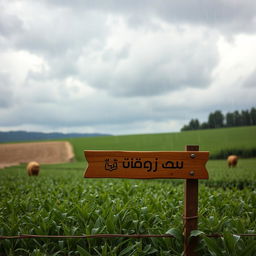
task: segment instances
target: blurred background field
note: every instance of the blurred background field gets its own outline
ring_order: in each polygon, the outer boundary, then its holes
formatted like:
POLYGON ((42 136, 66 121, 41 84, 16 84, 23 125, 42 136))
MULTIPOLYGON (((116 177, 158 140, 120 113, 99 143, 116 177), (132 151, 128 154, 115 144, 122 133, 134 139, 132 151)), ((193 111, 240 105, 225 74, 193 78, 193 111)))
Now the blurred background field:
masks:
MULTIPOLYGON (((209 180, 201 180, 200 182, 206 184, 204 185, 212 186, 214 185, 225 188, 225 186, 233 187, 240 186, 250 186, 252 189, 256 184, 256 158, 250 158, 248 159, 240 159, 236 168, 229 168, 226 160, 209 160, 206 166, 209 174, 209 180)), ((41 165, 41 169, 40 176, 54 177, 63 178, 71 177, 82 178, 87 166, 86 158, 82 161, 69 163, 55 164, 45 164, 41 165)), ((11 167, 5 169, 5 171, 1 171, 0 174, 3 177, 25 177, 27 176, 25 163, 20 165, 11 167)), ((162 180, 162 182, 168 181, 169 182, 180 183, 184 180, 162 180)))

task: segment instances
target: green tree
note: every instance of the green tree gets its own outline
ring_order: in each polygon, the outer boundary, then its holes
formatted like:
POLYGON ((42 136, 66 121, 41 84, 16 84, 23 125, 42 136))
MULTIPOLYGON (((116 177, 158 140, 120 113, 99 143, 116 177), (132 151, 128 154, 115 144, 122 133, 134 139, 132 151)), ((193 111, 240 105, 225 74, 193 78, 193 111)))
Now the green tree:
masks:
POLYGON ((207 122, 203 122, 200 126, 201 129, 208 129, 209 128, 209 124, 207 122))
POLYGON ((224 116, 221 111, 218 110, 213 113, 210 113, 209 117, 208 118, 208 124, 210 128, 220 128, 224 126, 224 116))
POLYGON ((198 119, 192 119, 189 124, 190 131, 191 130, 196 130, 200 128, 200 124, 198 119))
POLYGON ((226 126, 229 127, 233 127, 235 125, 234 122, 234 114, 232 113, 227 113, 226 116, 226 126))
POLYGON ((251 125, 256 125, 256 108, 252 108, 250 112, 251 125))
POLYGON ((194 119, 190 120, 190 121, 188 125, 184 125, 181 130, 182 131, 192 130, 196 130, 200 128, 200 123, 198 119, 194 119))
POLYGON ((229 112, 224 116, 220 110, 218 110, 214 112, 209 114, 208 118, 208 122, 205 122, 201 124, 200 123, 198 119, 191 119, 188 125, 184 125, 181 130, 181 131, 192 130, 202 129, 215 128, 228 127, 241 126, 252 125, 256 125, 256 108, 252 107, 250 111, 248 110, 242 110, 240 113, 239 111, 229 112))
POLYGON ((246 126, 251 125, 251 119, 250 112, 247 110, 241 112, 242 125, 246 126))
POLYGON ((234 126, 241 126, 242 124, 242 117, 240 113, 238 112, 240 111, 236 111, 233 113, 234 117, 234 126))
POLYGON ((188 125, 184 125, 181 129, 181 131, 185 131, 190 130, 188 125))

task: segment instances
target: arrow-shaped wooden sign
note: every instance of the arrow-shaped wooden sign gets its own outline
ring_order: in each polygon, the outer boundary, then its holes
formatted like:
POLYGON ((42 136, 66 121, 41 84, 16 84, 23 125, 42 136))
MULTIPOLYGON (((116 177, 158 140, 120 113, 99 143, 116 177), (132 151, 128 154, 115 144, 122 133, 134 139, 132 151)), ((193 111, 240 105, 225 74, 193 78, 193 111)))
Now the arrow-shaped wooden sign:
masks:
POLYGON ((107 151, 85 150, 84 153, 88 163, 88 167, 84 175, 85 178, 119 178, 142 179, 208 179, 208 173, 205 167, 209 157, 209 152, 191 151, 154 151, 156 152, 148 151, 107 151))

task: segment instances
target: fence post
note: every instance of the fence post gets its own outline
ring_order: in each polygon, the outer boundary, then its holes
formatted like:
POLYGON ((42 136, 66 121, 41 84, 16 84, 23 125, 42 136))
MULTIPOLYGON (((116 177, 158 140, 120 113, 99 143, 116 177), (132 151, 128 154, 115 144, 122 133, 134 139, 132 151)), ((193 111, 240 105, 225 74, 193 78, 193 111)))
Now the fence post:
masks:
MULTIPOLYGON (((192 238, 189 242, 189 237, 192 230, 196 230, 197 229, 198 219, 198 179, 186 179, 184 185, 184 214, 183 218, 184 228, 184 255, 187 256, 195 256, 198 254, 193 250, 195 250, 197 243, 198 238, 192 238)), ((187 145, 186 147, 186 151, 199 151, 199 146, 197 145, 187 145)), ((189 157, 193 158, 196 158, 196 154, 193 154, 189 157)))

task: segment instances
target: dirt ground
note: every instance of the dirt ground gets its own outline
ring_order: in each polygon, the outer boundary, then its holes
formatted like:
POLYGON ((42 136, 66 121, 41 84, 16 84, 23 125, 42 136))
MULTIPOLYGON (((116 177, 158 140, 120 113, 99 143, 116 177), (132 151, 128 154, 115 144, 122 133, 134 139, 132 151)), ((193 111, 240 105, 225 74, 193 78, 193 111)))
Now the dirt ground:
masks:
POLYGON ((71 162, 74 158, 73 148, 70 143, 65 141, 57 142, 42 142, 20 143, 4 144, 0 144, 0 168, 8 167, 9 166, 18 165, 21 163, 27 163, 31 161, 36 161, 40 164, 49 164, 71 162))

